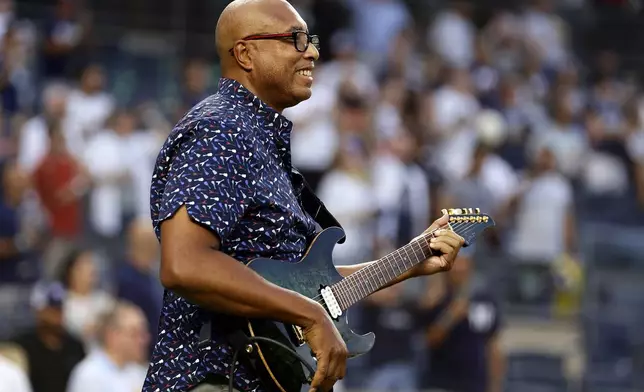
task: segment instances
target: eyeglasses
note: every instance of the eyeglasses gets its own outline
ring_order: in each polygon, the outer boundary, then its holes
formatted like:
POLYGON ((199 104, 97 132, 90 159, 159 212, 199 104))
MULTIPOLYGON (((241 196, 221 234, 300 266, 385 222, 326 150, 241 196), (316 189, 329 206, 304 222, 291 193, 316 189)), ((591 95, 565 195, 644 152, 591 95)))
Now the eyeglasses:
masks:
MULTIPOLYGON (((298 52, 305 52, 309 49, 309 44, 313 44, 318 51, 320 50, 319 41, 319 37, 316 35, 312 35, 303 31, 293 31, 295 32, 272 34, 260 34, 247 36, 242 40, 271 40, 275 39, 280 40, 291 40, 295 48, 298 52)), ((233 47, 229 51, 232 55, 233 51, 233 47)))

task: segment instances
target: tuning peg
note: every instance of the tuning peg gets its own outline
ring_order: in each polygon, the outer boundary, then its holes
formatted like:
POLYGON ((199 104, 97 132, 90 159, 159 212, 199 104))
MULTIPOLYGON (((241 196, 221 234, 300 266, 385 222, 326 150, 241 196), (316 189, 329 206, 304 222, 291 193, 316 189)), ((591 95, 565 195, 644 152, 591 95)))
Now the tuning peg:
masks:
POLYGON ((475 214, 478 214, 476 215, 480 214, 481 211, 480 208, 475 208, 474 211, 475 209, 475 214))

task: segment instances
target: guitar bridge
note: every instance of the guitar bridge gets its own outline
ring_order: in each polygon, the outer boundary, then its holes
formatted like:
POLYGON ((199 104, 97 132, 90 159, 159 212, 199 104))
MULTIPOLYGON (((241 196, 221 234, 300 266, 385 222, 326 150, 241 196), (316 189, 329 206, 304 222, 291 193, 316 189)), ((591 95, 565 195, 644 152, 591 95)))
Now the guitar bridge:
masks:
POLYGON ((338 301, 335 296, 330 287, 326 286, 320 290, 321 295, 330 314, 333 319, 337 320, 342 314, 342 310, 338 301))

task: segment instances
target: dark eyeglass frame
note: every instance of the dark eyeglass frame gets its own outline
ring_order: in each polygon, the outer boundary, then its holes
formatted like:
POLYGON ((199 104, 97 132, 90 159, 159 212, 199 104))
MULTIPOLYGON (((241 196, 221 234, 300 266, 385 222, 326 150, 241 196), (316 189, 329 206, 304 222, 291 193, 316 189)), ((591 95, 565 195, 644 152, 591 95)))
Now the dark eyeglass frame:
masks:
MULTIPOLYGON (((306 52, 308 49, 310 44, 313 44, 315 48, 319 51, 320 49, 319 42, 320 44, 318 35, 312 35, 307 32, 303 31, 295 31, 291 32, 284 33, 266 34, 257 34, 248 36, 243 38, 242 40, 280 40, 291 39, 294 47, 299 52, 306 52), (306 35, 307 39, 305 47, 301 50, 298 46, 299 41, 297 37, 301 35, 306 35)), ((232 56, 233 52, 233 47, 228 51, 232 56)))

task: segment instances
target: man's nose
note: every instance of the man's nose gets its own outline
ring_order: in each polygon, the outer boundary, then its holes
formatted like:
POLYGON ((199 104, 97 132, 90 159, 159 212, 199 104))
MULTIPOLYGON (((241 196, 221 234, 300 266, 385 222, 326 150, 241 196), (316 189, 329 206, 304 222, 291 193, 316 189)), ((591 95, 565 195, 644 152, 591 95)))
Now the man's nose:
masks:
POLYGON ((305 53, 304 56, 307 60, 316 61, 319 59, 319 51, 315 45, 311 44, 310 44, 305 53))

